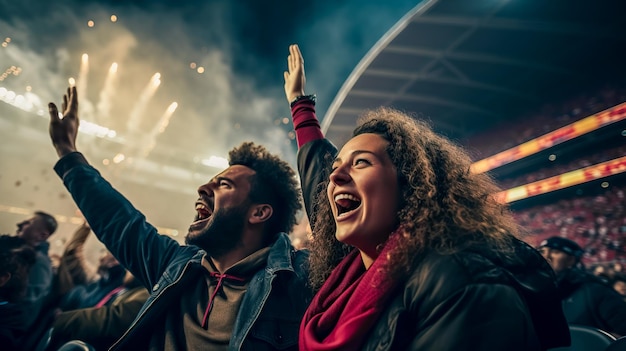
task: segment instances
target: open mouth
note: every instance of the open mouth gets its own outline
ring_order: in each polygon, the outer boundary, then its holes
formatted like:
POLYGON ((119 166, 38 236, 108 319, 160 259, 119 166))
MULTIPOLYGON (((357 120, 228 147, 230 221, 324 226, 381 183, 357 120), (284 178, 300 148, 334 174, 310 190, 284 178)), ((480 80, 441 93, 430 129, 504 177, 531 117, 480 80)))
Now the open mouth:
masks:
POLYGON ((200 222, 206 220, 211 217, 212 213, 212 209, 208 207, 208 206, 201 202, 197 202, 195 208, 197 213, 196 214, 194 221, 194 223, 200 222))
POLYGON ((346 216, 351 212, 359 208, 361 204, 361 200, 357 197, 351 194, 342 193, 344 194, 339 194, 335 195, 334 199, 337 209, 337 218, 341 217, 346 216))

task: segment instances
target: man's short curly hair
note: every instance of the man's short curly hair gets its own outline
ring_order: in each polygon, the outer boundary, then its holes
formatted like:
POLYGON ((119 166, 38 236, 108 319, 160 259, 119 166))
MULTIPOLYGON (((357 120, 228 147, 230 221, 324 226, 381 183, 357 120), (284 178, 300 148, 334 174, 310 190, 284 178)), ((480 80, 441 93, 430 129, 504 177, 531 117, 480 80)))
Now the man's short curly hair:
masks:
POLYGON ((289 233, 297 222, 297 212, 302 208, 301 193, 296 174, 289 164, 270 152, 265 147, 249 142, 245 142, 229 151, 229 165, 243 165, 255 171, 255 175, 251 181, 251 190, 248 198, 255 203, 269 203, 273 209, 273 214, 268 221, 266 229, 267 241, 275 240, 276 236, 279 232, 289 233))

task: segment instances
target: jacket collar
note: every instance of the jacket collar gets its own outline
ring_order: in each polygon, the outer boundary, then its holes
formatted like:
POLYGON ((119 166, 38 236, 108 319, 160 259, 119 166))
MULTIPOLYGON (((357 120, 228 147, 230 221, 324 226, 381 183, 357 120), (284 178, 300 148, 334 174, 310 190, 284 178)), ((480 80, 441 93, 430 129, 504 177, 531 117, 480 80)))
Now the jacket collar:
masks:
POLYGON ((274 273, 281 270, 294 271, 292 264, 291 256, 293 249, 289 237, 284 233, 280 233, 277 239, 271 247, 268 258, 266 270, 270 273, 274 273))
MULTIPOLYGON (((293 247, 291 246, 291 242, 287 234, 280 232, 275 242, 271 245, 267 260, 266 271, 271 274, 281 270, 294 271, 292 263, 291 255, 293 251, 293 247)), ((203 250, 200 250, 192 257, 191 261, 195 264, 201 265, 202 259, 207 253, 203 250)))

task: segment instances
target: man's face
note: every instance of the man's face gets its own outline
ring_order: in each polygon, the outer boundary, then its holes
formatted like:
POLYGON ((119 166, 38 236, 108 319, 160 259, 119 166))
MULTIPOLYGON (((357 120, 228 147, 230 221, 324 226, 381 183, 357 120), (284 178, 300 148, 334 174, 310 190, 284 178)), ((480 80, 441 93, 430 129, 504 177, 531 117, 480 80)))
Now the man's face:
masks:
POLYGON ((564 252, 559 250, 548 247, 541 247, 540 251, 542 255, 549 263, 555 272, 555 273, 559 273, 563 271, 572 267, 576 262, 575 257, 564 252))
POLYGON ((198 191, 199 197, 196 203, 196 209, 197 213, 194 222, 190 225, 186 240, 186 244, 195 245, 205 250, 214 257, 218 256, 231 250, 241 243, 244 228, 247 221, 251 204, 248 198, 251 189, 250 178, 255 175, 255 171, 245 166, 235 165, 230 167, 207 183, 199 187, 198 191))
POLYGON ((626 282, 619 280, 618 280, 613 284, 613 288, 621 295, 626 297, 626 282))
POLYGON ((47 239, 50 235, 45 225, 45 220, 40 216, 36 215, 17 224, 17 228, 18 228, 16 232, 17 236, 23 239, 31 246, 36 246, 47 239))

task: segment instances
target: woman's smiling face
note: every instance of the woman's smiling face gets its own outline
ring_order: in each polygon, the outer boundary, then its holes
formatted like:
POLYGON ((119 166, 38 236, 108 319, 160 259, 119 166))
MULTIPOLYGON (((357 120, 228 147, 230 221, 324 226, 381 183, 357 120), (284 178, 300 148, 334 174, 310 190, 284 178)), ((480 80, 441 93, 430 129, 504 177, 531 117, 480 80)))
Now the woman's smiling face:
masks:
POLYGON ((377 255, 376 247, 385 241, 397 225, 397 213, 400 201, 397 171, 386 151, 388 142, 378 134, 366 133, 354 137, 346 143, 333 163, 333 169, 327 191, 328 197, 336 224, 336 237, 339 241, 356 247, 363 253, 374 259, 377 255))

